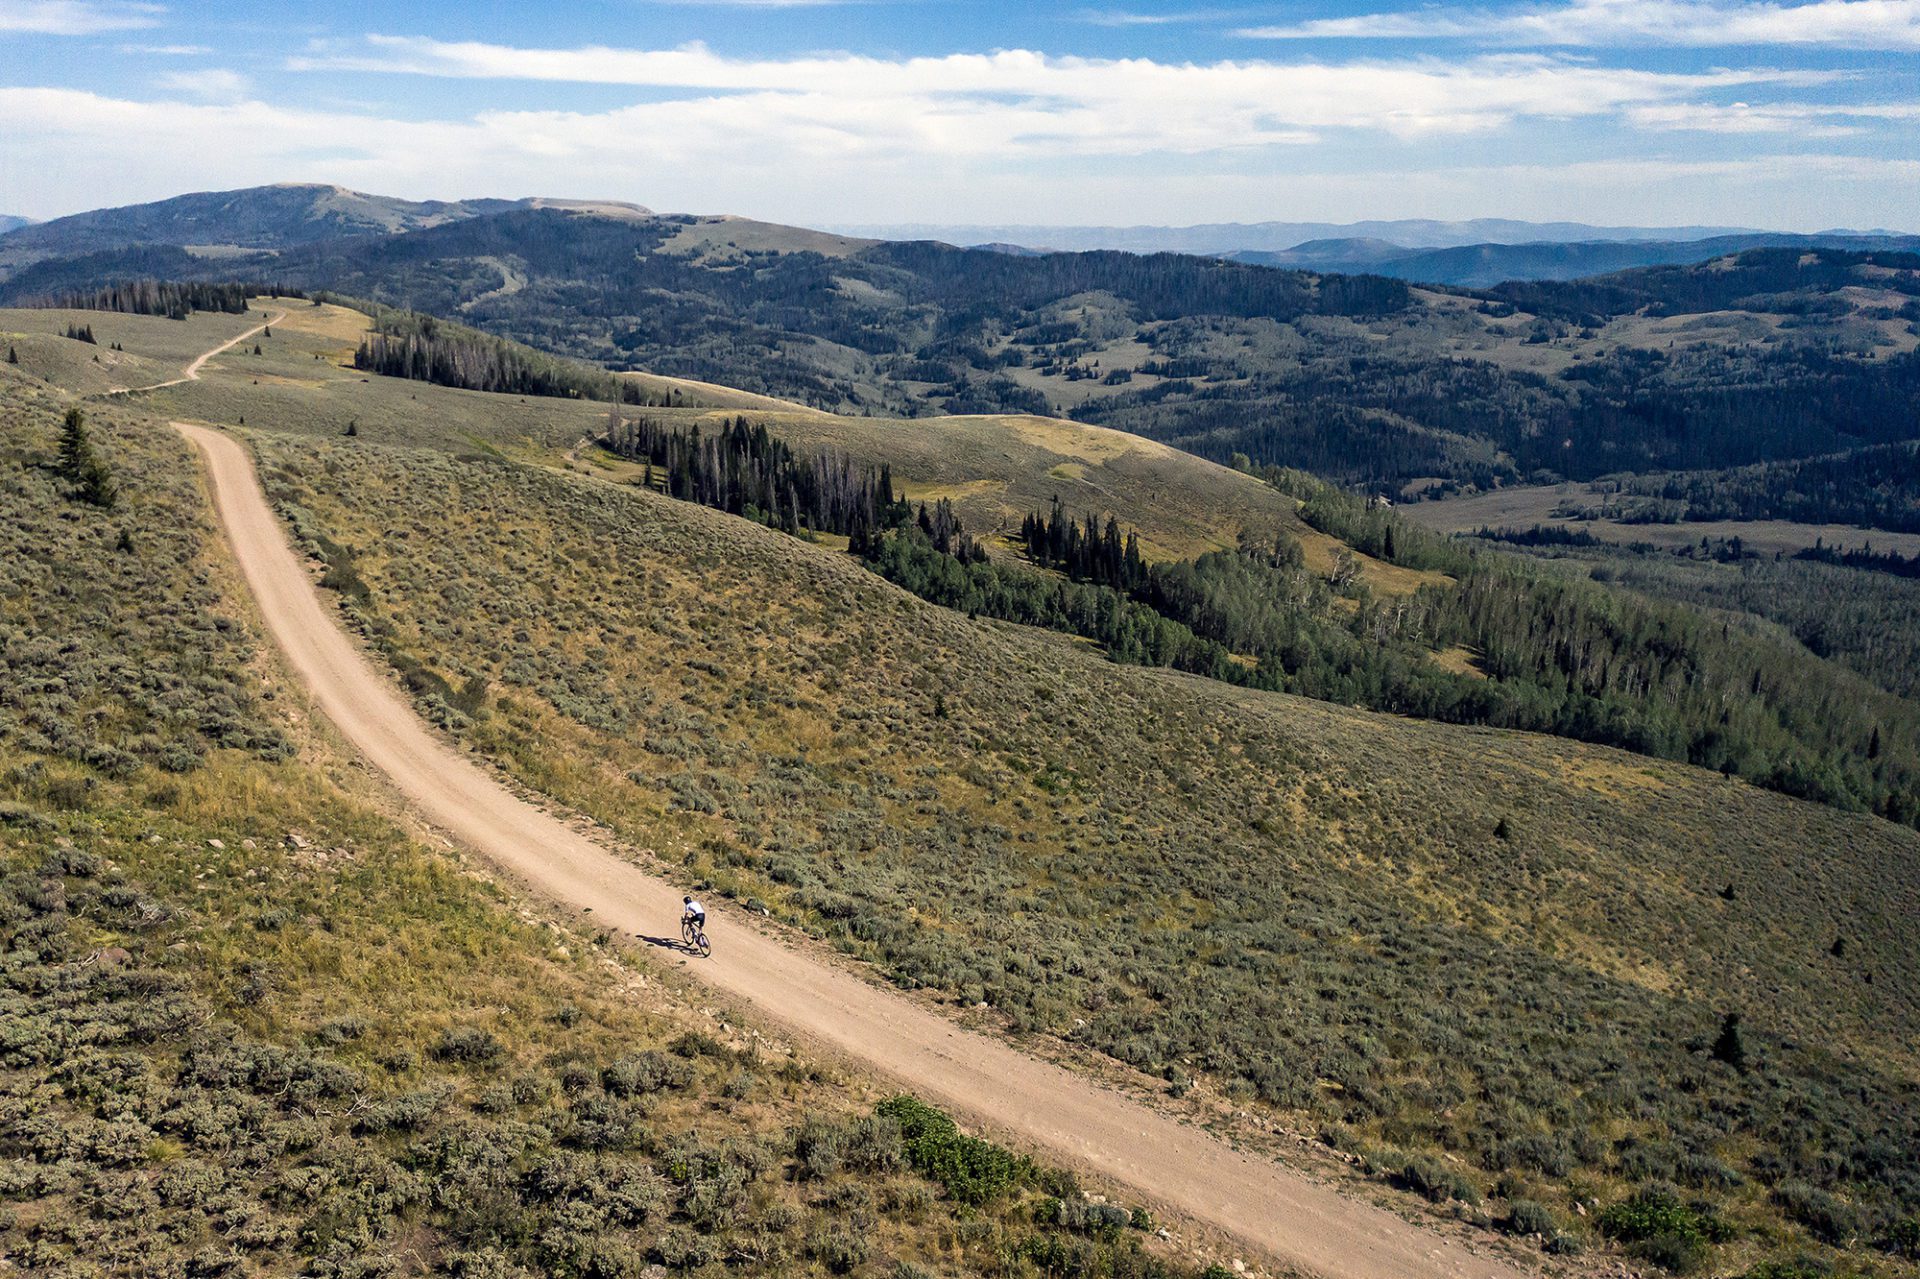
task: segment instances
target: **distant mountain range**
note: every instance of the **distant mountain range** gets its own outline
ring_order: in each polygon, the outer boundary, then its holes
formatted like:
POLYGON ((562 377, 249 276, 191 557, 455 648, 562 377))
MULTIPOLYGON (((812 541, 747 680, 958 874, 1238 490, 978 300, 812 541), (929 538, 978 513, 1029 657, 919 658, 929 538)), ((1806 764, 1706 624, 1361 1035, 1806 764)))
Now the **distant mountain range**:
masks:
POLYGON ((1348 223, 1302 222, 1221 223, 1186 226, 1079 226, 906 224, 832 227, 843 233, 879 239, 906 240, 932 239, 962 245, 1014 244, 1041 250, 1077 251, 1110 249, 1144 253, 1179 252, 1213 257, 1242 252, 1289 250, 1311 241, 1373 240, 1402 248, 1440 248, 1489 243, 1504 244, 1601 241, 1681 241, 1760 232, 1760 228, 1728 226, 1626 227, 1564 222, 1539 223, 1508 219, 1487 218, 1458 221, 1421 219, 1377 220, 1348 223))
POLYGON ((1261 265, 1325 272, 1378 274, 1414 282, 1482 288, 1513 280, 1566 281, 1642 267, 1696 263, 1757 248, 1820 248, 1859 251, 1920 249, 1920 236, 1841 233, 1805 235, 1760 232, 1674 240, 1484 243, 1428 249, 1410 248, 1375 239, 1355 238, 1311 241, 1283 251, 1240 251, 1218 255, 1234 260, 1261 265))
POLYGON ((0 214, 0 234, 4 234, 22 227, 32 225, 35 220, 21 216, 0 214))
POLYGON ((1828 231, 1806 234, 1711 226, 1631 227, 1478 219, 1458 222, 1426 220, 1371 221, 1348 224, 1278 222, 1177 227, 1075 227, 895 225, 837 229, 881 239, 929 239, 1004 252, 1119 250, 1142 253, 1179 252, 1310 271, 1379 274, 1415 282, 1481 287, 1518 279, 1567 280, 1639 267, 1697 262, 1751 248, 1804 246, 1864 250, 1920 248, 1920 237, 1883 231, 1828 231))
POLYGON ((405 233, 519 208, 553 207, 585 209, 614 216, 649 216, 649 211, 632 204, 532 199, 480 199, 457 201, 411 201, 318 184, 283 184, 224 192, 193 193, 156 202, 93 211, 0 230, 0 273, 8 273, 36 261, 143 245, 191 246, 203 249, 281 249, 357 235, 405 233))
MULTIPOLYGON (((1754 248, 1799 246, 1867 251, 1920 248, 1920 238, 1881 231, 1798 234, 1715 226, 1631 227, 1476 218, 1468 221, 1404 220, 1350 223, 1275 222, 1174 227, 1079 227, 901 225, 837 229, 873 240, 936 241, 1026 257, 1056 251, 1176 252, 1314 272, 1377 274, 1422 283, 1484 288, 1508 280, 1566 280, 1640 267, 1698 262, 1754 248)), ((157 245, 210 257, 242 250, 285 251, 351 237, 401 235, 517 210, 560 209, 640 221, 658 216, 636 204, 532 198, 413 201, 316 184, 283 184, 234 191, 190 194, 152 203, 93 211, 37 223, 0 216, 0 281, 38 263, 157 245)), ((842 252, 853 244, 824 234, 726 219, 758 247, 842 252)), ((165 264, 156 258, 115 264, 137 274, 153 274, 165 264)))

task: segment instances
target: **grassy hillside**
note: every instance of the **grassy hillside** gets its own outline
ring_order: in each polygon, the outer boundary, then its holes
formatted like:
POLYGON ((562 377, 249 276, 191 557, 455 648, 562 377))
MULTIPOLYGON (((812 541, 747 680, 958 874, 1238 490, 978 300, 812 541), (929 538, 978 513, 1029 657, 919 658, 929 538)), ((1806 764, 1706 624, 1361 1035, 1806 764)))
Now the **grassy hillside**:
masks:
POLYGON ((0 360, 12 354, 9 370, 88 394, 147 385, 179 377, 182 366, 206 350, 260 323, 261 315, 196 314, 184 321, 89 310, 0 310, 0 360), (70 328, 88 328, 95 339, 92 343, 65 336, 70 328))
MULTIPOLYGON (((157 413, 332 437, 353 427, 360 438, 469 451, 501 451, 558 463, 605 427, 606 405, 542 396, 499 396, 365 374, 352 368, 354 351, 371 324, 366 315, 339 305, 256 299, 253 316, 196 316, 186 322, 94 312, 0 310, 0 338, 20 348, 23 370, 84 390, 172 378, 191 356, 283 309, 287 314, 270 335, 211 361, 201 379, 145 397, 157 413), (122 340, 130 352, 113 358, 139 364, 96 368, 89 363, 93 348, 58 336, 69 323, 91 323, 102 344, 122 340)), ((1016 532, 1021 519, 1059 496, 1077 510, 1114 510, 1140 530, 1148 550, 1159 557, 1182 557, 1235 545, 1243 529, 1267 536, 1282 526, 1301 539, 1311 565, 1324 572, 1339 544, 1298 521, 1295 502, 1253 479, 1138 437, 1065 421, 1018 416, 893 419, 837 416, 777 405, 723 388, 680 382, 676 407, 626 411, 709 425, 742 411, 773 426, 798 449, 841 449, 862 462, 890 461, 901 486, 916 499, 952 498, 971 529, 1016 532)), ((1382 592, 1408 591, 1427 578, 1361 557, 1368 579, 1382 592)), ((615 462, 589 451, 582 461, 613 477, 625 474, 615 462)))
POLYGON ((570 1275, 617 1279, 672 1272, 886 1276, 971 1272, 1177 1277, 1185 1272, 1143 1250, 1144 1230, 1083 1202, 1070 1177, 950 1142, 939 1151, 902 1144, 901 1106, 738 1023, 652 963, 637 964, 605 935, 540 916, 398 821, 355 767, 317 734, 260 648, 217 546, 189 451, 166 427, 120 406, 95 412, 93 438, 120 482, 121 504, 109 513, 71 501, 49 469, 62 402, 13 373, 0 378, 0 828, 0 1255, 24 1274, 570 1275), (968 1167, 1001 1169, 977 1184, 956 1179, 968 1167))
MULTIPOLYGON (((1599 1246, 1594 1210, 1673 1181, 1706 1208, 1622 1208, 1608 1219, 1619 1232, 1650 1212, 1666 1224, 1633 1245, 1685 1264, 1715 1235, 1721 1268, 1823 1242, 1891 1254, 1916 1207, 1914 955, 1903 939, 1920 891, 1915 836, 1675 766, 1545 739, 1398 720, 1106 663, 1079 644, 937 610, 892 589, 837 553, 624 485, 552 469, 559 448, 598 426, 604 408, 561 399, 501 397, 357 375, 338 366, 359 321, 333 307, 304 307, 196 382, 137 400, 157 413, 249 420, 272 488, 354 614, 437 721, 538 788, 595 815, 712 886, 833 939, 904 985, 931 988, 1018 1032, 1105 1053, 1166 1078, 1170 1097, 1254 1110, 1289 1129, 1316 1132, 1365 1169, 1452 1205, 1451 1212, 1599 1246), (1712 1050, 1733 1012, 1743 1052, 1712 1050)), ((929 423, 859 424, 875 433, 929 423)))
POLYGON ((1905 937, 1920 900, 1920 841, 1909 831, 1757 792, 1708 773, 1546 739, 1414 723, 1109 664, 1068 641, 964 619, 893 591, 837 554, 649 492, 442 452, 260 435, 270 488, 345 589, 344 606, 407 676, 429 714, 535 787, 597 816, 713 885, 831 938, 907 987, 928 987, 1022 1032, 1094 1048, 1167 1078, 1170 1091, 1259 1105, 1471 1216, 1542 1200, 1555 1229, 1600 1243, 1581 1207, 1669 1181, 1709 1206, 1658 1247, 1678 1263, 1727 1223, 1717 1266, 1824 1240, 1892 1240, 1916 1208, 1915 957, 1905 937), (1742 1070, 1711 1052, 1728 1014, 1741 1014, 1742 1070))

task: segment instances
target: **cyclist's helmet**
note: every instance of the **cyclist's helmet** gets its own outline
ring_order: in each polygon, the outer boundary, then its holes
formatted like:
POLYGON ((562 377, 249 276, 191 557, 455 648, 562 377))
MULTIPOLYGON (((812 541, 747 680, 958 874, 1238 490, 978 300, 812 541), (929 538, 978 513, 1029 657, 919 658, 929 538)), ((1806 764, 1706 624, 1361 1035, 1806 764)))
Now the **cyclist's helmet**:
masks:
POLYGON ((683 904, 691 904, 692 900, 690 896, 683 896, 683 904))

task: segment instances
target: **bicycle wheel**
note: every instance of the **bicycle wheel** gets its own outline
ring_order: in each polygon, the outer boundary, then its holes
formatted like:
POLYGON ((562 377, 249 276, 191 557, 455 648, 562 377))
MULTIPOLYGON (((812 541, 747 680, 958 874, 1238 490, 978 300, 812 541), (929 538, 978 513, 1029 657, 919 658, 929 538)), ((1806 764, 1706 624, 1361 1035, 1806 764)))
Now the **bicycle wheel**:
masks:
POLYGON ((711 947, 706 934, 702 931, 697 931, 693 934, 692 945, 703 958, 711 956, 711 947))

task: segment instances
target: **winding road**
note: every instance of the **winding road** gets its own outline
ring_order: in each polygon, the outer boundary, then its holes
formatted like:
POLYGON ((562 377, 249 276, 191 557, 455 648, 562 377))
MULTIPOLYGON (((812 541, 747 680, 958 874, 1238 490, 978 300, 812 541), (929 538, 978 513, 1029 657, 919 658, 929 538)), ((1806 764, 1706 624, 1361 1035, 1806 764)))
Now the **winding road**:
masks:
MULTIPOLYGON (((1106 1087, 1022 1052, 998 1038, 964 1029, 909 998, 863 981, 731 913, 716 913, 709 927, 718 942, 712 960, 686 965, 692 975, 808 1041, 820 1043, 929 1100, 1127 1187, 1153 1205, 1210 1225, 1274 1261, 1330 1279, 1518 1279, 1524 1272, 1212 1137, 1106 1087)), ((506 788, 435 734, 341 626, 269 507, 244 442, 218 430, 175 422, 203 457, 214 509, 272 637, 316 704, 372 766, 385 774, 421 815, 545 898, 591 912, 594 920, 627 936, 672 932, 679 914, 682 889, 643 870, 506 788)))
POLYGON ((160 389, 199 380, 201 370, 209 360, 261 332, 275 323, 283 321, 287 313, 283 310, 277 311, 257 325, 243 332, 198 356, 184 368, 182 376, 164 381, 143 386, 113 388, 103 393, 108 396, 132 394, 160 389))

